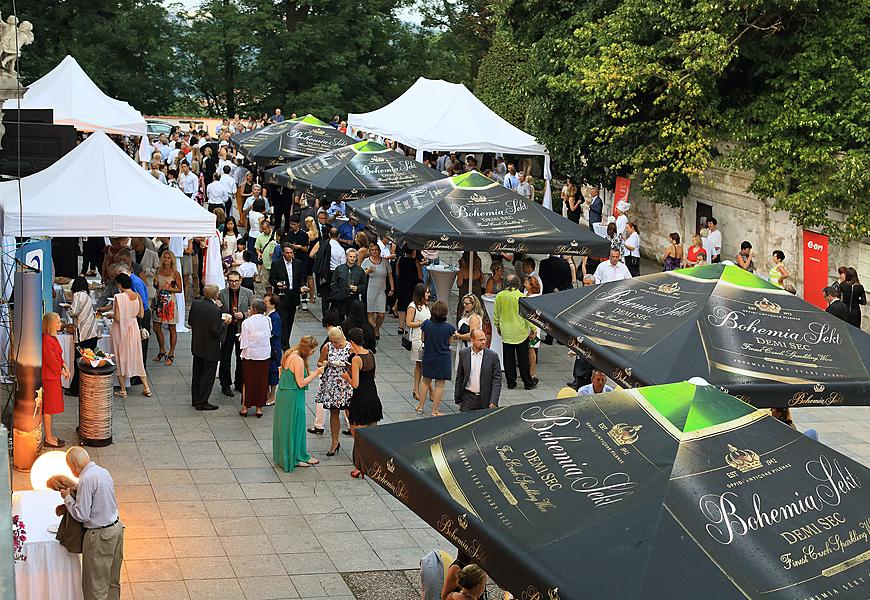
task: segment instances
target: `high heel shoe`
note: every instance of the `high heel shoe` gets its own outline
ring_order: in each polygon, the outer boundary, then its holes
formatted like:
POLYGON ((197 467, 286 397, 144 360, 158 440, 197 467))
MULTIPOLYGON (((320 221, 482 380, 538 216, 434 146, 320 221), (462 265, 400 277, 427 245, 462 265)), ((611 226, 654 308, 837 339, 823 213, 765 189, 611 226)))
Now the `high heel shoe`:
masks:
POLYGON ((155 357, 152 362, 159 362, 163 361, 164 357, 166 356, 166 352, 159 352, 155 357))
POLYGON ((151 397, 152 395, 152 390, 150 389, 151 388, 146 386, 144 387, 143 388, 143 395, 147 397, 151 397))
POLYGON ((340 442, 336 445, 335 449, 326 453, 326 456, 331 457, 333 456, 339 451, 340 447, 340 442))
POLYGON ((365 477, 364 473, 359 470, 355 469, 350 473, 350 474, 352 478, 357 479, 364 479, 365 477))

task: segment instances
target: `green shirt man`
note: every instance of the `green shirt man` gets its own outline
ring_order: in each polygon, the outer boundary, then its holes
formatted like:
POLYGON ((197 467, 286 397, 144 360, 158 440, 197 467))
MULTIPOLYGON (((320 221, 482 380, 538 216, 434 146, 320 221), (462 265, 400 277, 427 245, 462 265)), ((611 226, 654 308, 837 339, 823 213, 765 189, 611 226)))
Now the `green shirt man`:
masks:
POLYGON ((525 295, 515 287, 510 287, 498 293, 495 299, 493 322, 503 341, 509 344, 519 344, 528 339, 532 326, 519 313, 518 299, 525 295))
POLYGON ((262 229, 260 234, 255 241, 254 246, 262 261, 263 268, 268 272, 271 268, 273 251, 277 245, 277 241, 271 231, 271 226, 265 224, 269 221, 264 218, 260 225, 262 229))

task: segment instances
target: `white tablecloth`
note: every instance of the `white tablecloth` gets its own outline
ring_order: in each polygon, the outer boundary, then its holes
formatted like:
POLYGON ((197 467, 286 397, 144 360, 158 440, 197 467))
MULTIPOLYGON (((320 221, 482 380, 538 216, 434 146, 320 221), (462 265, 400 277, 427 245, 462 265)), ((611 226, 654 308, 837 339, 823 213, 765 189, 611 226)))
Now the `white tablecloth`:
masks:
POLYGON ((81 600, 81 555, 69 553, 55 538, 55 534, 47 532, 49 526, 60 522, 54 511, 55 507, 63 502, 59 492, 47 491, 23 491, 12 493, 12 513, 20 516, 24 523, 27 537, 23 550, 28 560, 15 562, 16 600, 81 600))
MULTIPOLYGON (((57 337, 62 349, 64 363, 68 366, 71 376, 73 371, 73 360, 78 359, 78 354, 76 350, 73 335, 64 333, 59 333, 57 337)), ((112 354, 112 344, 110 336, 105 333, 98 342, 98 347, 106 353, 112 354)), ((68 389, 70 382, 70 378, 62 378, 62 386, 68 389)))
POLYGON ((490 322, 493 323, 491 335, 490 349, 497 353, 499 358, 502 370, 504 370, 503 349, 502 340, 494 324, 494 310, 495 294, 484 294, 482 297, 483 303, 487 312, 490 322))

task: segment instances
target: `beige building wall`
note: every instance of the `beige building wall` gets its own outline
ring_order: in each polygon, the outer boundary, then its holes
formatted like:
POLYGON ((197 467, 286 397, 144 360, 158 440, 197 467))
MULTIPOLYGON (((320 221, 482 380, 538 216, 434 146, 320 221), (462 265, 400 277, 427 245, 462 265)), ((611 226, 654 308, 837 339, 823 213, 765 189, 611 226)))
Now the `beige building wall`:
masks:
MULTIPOLYGON (((746 191, 751 181, 752 173, 742 173, 714 167, 706 172, 702 180, 694 180, 681 208, 653 203, 633 188, 630 195, 631 209, 628 217, 640 227, 642 255, 661 263, 661 255, 665 250, 669 233, 678 231, 686 248, 691 242, 691 235, 695 233, 700 204, 711 207, 723 236, 722 258, 733 260, 744 240, 749 241, 757 255, 756 268, 764 276, 771 265, 770 258, 774 250, 782 250, 786 255, 785 264, 791 275, 790 281, 797 287, 799 295, 803 295, 803 244, 802 229, 789 219, 789 213, 773 210, 773 201, 760 199, 746 191)), ((866 288, 870 291, 870 239, 843 246, 831 244, 829 248, 829 281, 835 281, 838 269, 840 265, 856 267, 866 288)), ((870 310, 864 307, 863 330, 870 332, 870 310)), ((842 214, 834 213, 834 218, 843 218, 842 214)))

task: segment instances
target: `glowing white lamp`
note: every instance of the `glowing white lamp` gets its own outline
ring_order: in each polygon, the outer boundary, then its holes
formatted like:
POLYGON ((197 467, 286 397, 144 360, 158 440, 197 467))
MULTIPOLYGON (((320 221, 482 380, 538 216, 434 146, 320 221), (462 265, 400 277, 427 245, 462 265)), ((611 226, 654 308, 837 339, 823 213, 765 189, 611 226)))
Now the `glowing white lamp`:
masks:
POLYGON ((73 474, 66 462, 66 453, 62 451, 52 451, 41 454, 32 465, 30 473, 30 481, 31 485, 34 490, 45 490, 49 489, 47 485, 48 479, 56 475, 64 475, 77 482, 79 481, 73 474))

